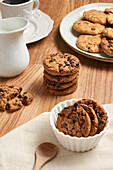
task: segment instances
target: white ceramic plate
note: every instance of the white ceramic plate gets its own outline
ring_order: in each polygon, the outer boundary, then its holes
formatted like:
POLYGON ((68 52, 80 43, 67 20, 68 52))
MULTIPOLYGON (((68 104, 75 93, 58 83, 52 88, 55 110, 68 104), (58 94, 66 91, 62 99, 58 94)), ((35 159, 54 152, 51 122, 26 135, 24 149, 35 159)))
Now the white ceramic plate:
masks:
POLYGON ((106 62, 113 62, 113 58, 110 57, 104 53, 89 53, 81 50, 76 46, 76 42, 78 37, 80 34, 74 30, 72 28, 74 22, 79 20, 82 19, 83 19, 83 12, 86 11, 93 9, 104 11, 106 9, 104 8, 109 8, 113 7, 113 3, 93 3, 91 4, 87 4, 89 5, 82 6, 74 10, 65 16, 61 22, 60 27, 60 32, 61 36, 66 43, 74 50, 79 53, 87 57, 98 60, 106 62))
MULTIPOLYGON (((29 18, 27 18, 29 21, 29 26, 24 32, 24 36, 26 44, 28 44, 41 40, 43 38, 47 37, 48 35, 52 30, 54 21, 46 14, 40 10, 37 9, 29 18)), ((0 14, 0 19, 1 17, 1 12, 0 14)))

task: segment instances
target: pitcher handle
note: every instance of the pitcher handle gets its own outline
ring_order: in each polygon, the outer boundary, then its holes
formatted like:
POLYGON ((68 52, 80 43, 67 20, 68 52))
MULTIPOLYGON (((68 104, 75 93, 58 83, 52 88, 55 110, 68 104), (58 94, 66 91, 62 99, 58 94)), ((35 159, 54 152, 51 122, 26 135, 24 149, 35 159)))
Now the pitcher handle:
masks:
POLYGON ((39 0, 34 0, 35 4, 35 5, 32 12, 34 12, 39 6, 39 0))

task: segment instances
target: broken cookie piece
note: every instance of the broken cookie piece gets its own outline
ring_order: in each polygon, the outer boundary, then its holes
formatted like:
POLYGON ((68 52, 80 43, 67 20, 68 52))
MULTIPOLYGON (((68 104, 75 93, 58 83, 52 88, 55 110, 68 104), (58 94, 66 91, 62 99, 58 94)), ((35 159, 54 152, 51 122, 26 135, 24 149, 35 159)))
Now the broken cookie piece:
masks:
POLYGON ((22 103, 25 105, 30 105, 33 100, 33 96, 28 92, 24 92, 22 96, 22 103))

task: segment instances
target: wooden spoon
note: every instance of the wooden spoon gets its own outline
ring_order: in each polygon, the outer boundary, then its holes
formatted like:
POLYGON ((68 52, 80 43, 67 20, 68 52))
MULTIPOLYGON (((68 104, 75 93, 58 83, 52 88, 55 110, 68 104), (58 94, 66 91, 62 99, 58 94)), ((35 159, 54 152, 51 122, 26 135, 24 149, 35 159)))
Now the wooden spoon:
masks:
POLYGON ((47 142, 40 144, 37 148, 35 154, 35 161, 34 170, 40 170, 41 167, 46 163, 56 156, 58 148, 57 150, 57 146, 51 143, 48 143, 47 142))

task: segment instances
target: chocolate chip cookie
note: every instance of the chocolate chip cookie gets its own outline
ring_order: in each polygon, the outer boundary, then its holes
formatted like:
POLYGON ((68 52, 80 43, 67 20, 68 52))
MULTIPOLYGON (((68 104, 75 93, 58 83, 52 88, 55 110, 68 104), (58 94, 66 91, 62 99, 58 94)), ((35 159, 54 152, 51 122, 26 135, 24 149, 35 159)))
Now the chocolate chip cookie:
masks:
POLYGON ((112 39, 113 37, 113 28, 109 27, 108 28, 106 27, 103 31, 104 35, 105 35, 110 38, 112 39))
POLYGON ((6 107, 8 112, 14 112, 22 108, 23 105, 21 100, 22 99, 18 98, 18 96, 14 98, 8 102, 6 107))
POLYGON ((77 32, 85 34, 90 34, 95 35, 101 33, 102 33, 102 32, 105 27, 105 26, 95 23, 92 23, 88 21, 82 20, 78 20, 80 21, 76 21, 73 25, 73 27, 77 32))
POLYGON ((25 105, 30 105, 33 100, 33 95, 32 94, 28 92, 24 92, 22 96, 22 103, 25 105))
POLYGON ((74 74, 70 75, 60 76, 56 75, 58 76, 54 76, 50 74, 48 74, 44 69, 44 75, 46 78, 47 79, 51 81, 54 81, 60 83, 64 83, 69 82, 78 77, 79 75, 79 71, 78 71, 74 74))
POLYGON ((80 100, 76 103, 85 104, 91 107, 92 107, 96 114, 98 119, 98 126, 97 133, 100 133, 104 128, 106 124, 107 118, 107 114, 103 107, 102 106, 102 105, 95 101, 91 99, 84 99, 80 100))
POLYGON ((109 14, 111 15, 108 15, 107 19, 109 24, 113 24, 113 14, 109 14))
POLYGON ((47 85, 44 86, 47 91, 51 94, 54 95, 61 96, 73 93, 75 90, 76 92, 77 86, 78 88, 78 83, 76 83, 71 86, 65 89, 60 90, 52 89, 51 88, 46 86, 47 85))
POLYGON ((13 99, 13 98, 19 94, 22 90, 22 88, 18 86, 14 85, 10 86, 6 85, 1 85, 0 88, 0 96, 5 97, 3 98, 7 98, 7 100, 13 99))
POLYGON ((52 54, 46 57, 43 62, 44 70, 45 68, 46 72, 52 75, 56 75, 54 76, 58 75, 62 76, 63 74, 63 76, 67 75, 71 75, 77 72, 78 71, 80 67, 80 63, 78 58, 73 55, 67 53, 61 54, 63 53, 55 53, 57 54, 52 54))
POLYGON ((83 16, 83 17, 92 22, 97 23, 104 25, 108 24, 107 23, 107 13, 106 15, 103 11, 95 10, 90 10, 88 11, 84 11, 83 16))
POLYGON ((113 8, 106 8, 104 12, 107 13, 113 13, 113 8))
POLYGON ((77 47, 84 51, 90 52, 93 53, 98 53, 102 51, 101 49, 100 42, 101 44, 102 35, 98 34, 100 35, 80 35, 78 39, 77 40, 77 47))
POLYGON ((48 78, 47 80, 45 76, 43 77, 45 86, 51 88, 49 89, 53 89, 60 90, 65 89, 71 86, 76 83, 77 83, 78 79, 79 78, 76 78, 69 82, 63 83, 59 83, 54 81, 50 81, 48 78))
POLYGON ((101 46, 103 51, 109 56, 113 57, 113 40, 109 38, 105 37, 104 37, 101 42, 101 46))
POLYGON ((96 134, 98 126, 98 119, 94 110, 90 107, 85 104, 80 104, 81 108, 82 106, 83 108, 88 114, 91 120, 91 129, 89 135, 90 136, 94 136, 96 134))
POLYGON ((66 107, 58 114, 57 121, 57 127, 60 132, 62 132, 67 135, 79 137, 87 137, 89 135, 91 128, 91 121, 89 116, 85 110, 80 106, 78 105, 79 106, 73 105, 69 105, 71 106, 66 107))

